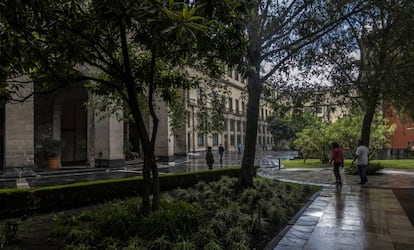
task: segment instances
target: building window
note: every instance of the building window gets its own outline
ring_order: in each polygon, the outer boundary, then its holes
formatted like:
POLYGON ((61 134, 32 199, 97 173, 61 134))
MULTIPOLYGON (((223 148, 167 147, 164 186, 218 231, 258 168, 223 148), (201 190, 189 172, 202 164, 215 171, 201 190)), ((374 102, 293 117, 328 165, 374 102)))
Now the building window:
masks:
POLYGON ((261 116, 263 119, 264 115, 263 108, 261 108, 261 116))
POLYGON ((237 131, 240 132, 241 130, 241 122, 239 119, 237 122, 237 131))
POLYGON ((217 133, 213 133, 212 138, 212 142, 214 146, 218 145, 219 143, 219 137, 217 133))
POLYGON ((316 112, 317 114, 321 114, 322 112, 322 106, 318 104, 317 106, 316 104, 316 112))
POLYGON ((230 143, 231 145, 235 145, 235 136, 234 135, 230 135, 230 143))
POLYGON ((229 111, 231 111, 232 113, 233 108, 233 104, 232 99, 230 96, 228 100, 229 104, 229 111))
POLYGON ((261 133, 261 127, 262 126, 258 125, 258 133, 261 133))
POLYGON ((202 94, 203 90, 201 88, 197 88, 196 90, 197 100, 197 104, 201 104, 202 100, 202 94))
POLYGON ((265 118, 267 118, 268 114, 268 110, 266 108, 265 113, 265 118))
POLYGON ((236 71, 234 75, 236 81, 237 80, 238 82, 239 78, 239 75, 237 71, 236 71))
POLYGON ((202 134, 198 134, 198 146, 204 146, 204 135, 202 134))
POLYGON ((241 136, 239 135, 237 135, 237 144, 241 144, 241 136))
POLYGON ((262 143, 262 137, 260 136, 258 136, 259 141, 258 144, 261 145, 262 143))
POLYGON ((236 113, 239 113, 239 100, 236 99, 235 102, 236 113))
POLYGON ((235 131, 235 122, 232 118, 230 121, 230 131, 235 131))

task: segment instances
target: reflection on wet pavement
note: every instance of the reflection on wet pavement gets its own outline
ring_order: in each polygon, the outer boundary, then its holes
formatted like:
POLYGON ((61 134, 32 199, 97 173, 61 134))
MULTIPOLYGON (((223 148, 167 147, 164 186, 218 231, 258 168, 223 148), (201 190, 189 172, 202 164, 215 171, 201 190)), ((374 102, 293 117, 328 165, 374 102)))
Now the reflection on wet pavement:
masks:
POLYGON ((291 179, 296 182, 311 183, 324 186, 319 195, 313 200, 296 221, 292 222, 280 237, 281 239, 272 249, 381 249, 387 250, 391 249, 414 249, 414 228, 413 224, 414 216, 414 177, 411 171, 406 172, 384 171, 382 175, 371 176, 368 183, 362 186, 357 184, 358 176, 344 176, 344 185, 334 185, 331 181, 333 174, 327 169, 302 170, 290 171, 286 170, 272 173, 268 171, 262 171, 261 174, 275 179, 291 179))

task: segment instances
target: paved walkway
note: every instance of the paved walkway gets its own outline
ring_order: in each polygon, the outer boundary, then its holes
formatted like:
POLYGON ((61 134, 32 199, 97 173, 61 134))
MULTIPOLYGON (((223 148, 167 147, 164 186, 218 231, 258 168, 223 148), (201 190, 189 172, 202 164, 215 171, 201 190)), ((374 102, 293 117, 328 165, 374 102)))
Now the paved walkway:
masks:
POLYGON ((274 179, 319 185, 323 187, 320 193, 311 200, 289 224, 282 233, 277 236, 268 247, 277 250, 288 249, 292 250, 303 249, 342 249, 346 250, 371 249, 379 250, 406 249, 414 249, 414 171, 397 171, 385 170, 382 175, 369 176, 369 182, 362 186, 357 184, 360 179, 356 176, 342 175, 344 184, 340 185, 333 184, 334 176, 331 169, 291 169, 277 170, 269 168, 259 170, 259 175, 274 179))

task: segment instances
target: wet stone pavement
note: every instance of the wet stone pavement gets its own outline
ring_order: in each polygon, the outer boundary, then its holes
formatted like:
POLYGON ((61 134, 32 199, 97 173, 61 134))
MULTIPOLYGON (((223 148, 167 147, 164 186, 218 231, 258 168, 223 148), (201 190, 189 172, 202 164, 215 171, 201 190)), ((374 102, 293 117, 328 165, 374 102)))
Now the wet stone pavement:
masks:
POLYGON ((332 184, 335 180, 331 168, 324 169, 284 169, 277 171, 270 169, 260 169, 259 175, 269 178, 300 183, 307 183, 322 186, 320 193, 311 200, 289 224, 282 233, 277 236, 268 247, 275 250, 290 249, 342 249, 346 250, 369 249, 381 250, 404 249, 414 249, 414 171, 392 170, 383 170, 381 175, 368 176, 369 180, 366 185, 358 185, 359 177, 342 174, 343 180, 343 185, 332 184))

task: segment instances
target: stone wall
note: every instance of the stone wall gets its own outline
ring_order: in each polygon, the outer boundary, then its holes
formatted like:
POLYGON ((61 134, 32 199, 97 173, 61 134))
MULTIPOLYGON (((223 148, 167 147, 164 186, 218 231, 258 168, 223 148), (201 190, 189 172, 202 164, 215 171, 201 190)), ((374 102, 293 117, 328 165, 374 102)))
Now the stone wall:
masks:
MULTIPOLYGON (((33 167, 34 163, 34 132, 33 99, 31 98, 22 103, 9 103, 5 105, 5 157, 4 162, 5 168, 28 167, 33 167)), ((21 96, 30 94, 32 90, 31 85, 25 89, 21 89, 21 96)))

